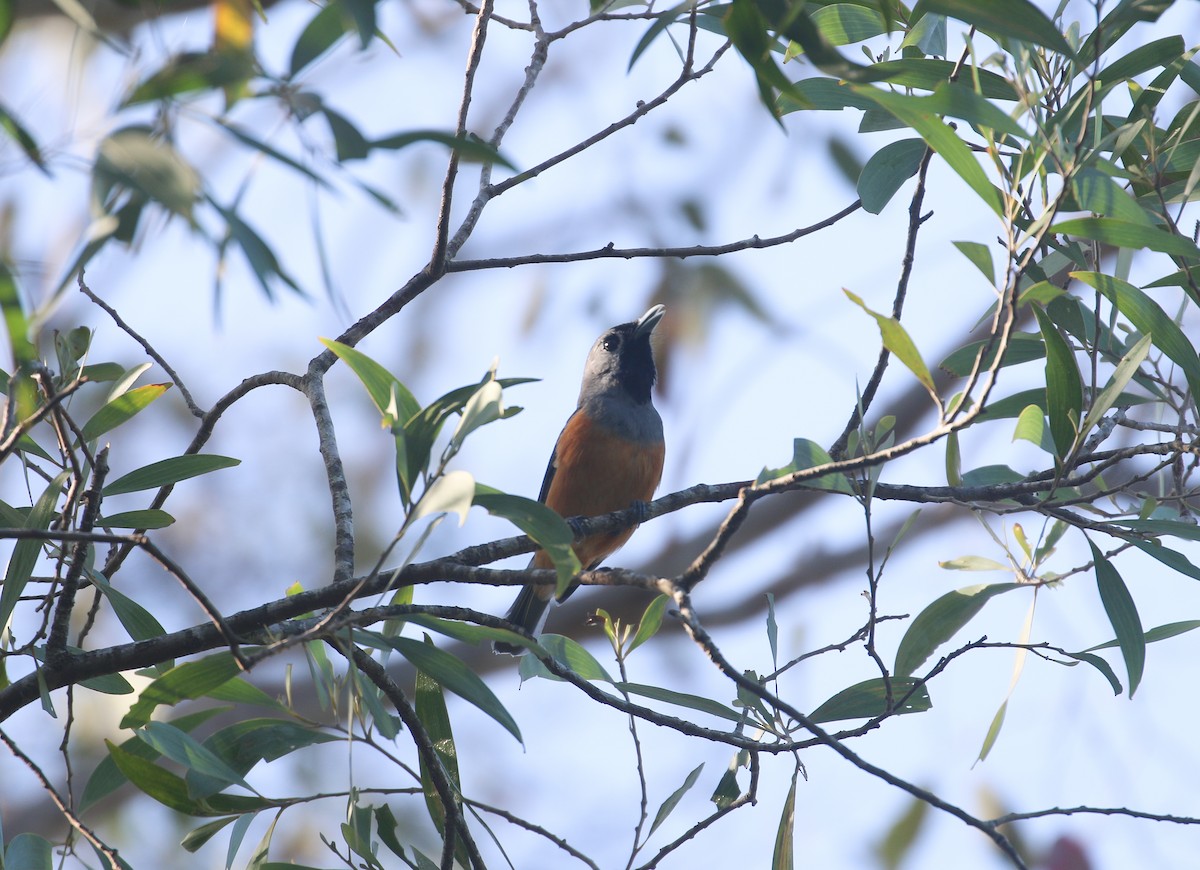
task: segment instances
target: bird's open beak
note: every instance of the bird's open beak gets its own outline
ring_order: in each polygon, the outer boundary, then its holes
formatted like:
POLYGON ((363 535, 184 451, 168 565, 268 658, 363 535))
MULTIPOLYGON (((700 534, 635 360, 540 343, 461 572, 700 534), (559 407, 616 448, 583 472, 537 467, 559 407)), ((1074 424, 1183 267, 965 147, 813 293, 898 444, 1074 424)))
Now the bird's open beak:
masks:
POLYGON ((654 329, 664 315, 666 310, 664 305, 658 304, 649 309, 636 323, 634 333, 636 337, 648 336, 654 329))

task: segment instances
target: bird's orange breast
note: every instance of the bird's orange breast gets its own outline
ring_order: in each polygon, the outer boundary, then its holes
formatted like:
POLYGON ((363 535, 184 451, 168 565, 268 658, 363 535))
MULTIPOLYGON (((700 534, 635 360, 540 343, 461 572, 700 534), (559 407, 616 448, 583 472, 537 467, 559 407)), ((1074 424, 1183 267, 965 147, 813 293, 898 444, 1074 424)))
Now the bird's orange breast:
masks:
MULTIPOLYGON (((665 446, 661 441, 647 443, 626 440, 592 421, 585 414, 577 413, 568 421, 555 448, 555 471, 544 502, 565 518, 575 516, 591 517, 630 507, 635 501, 650 501, 660 481, 665 457, 665 446)), ((627 541, 634 531, 630 528, 611 534, 593 535, 576 543, 574 548, 585 570, 595 567, 627 541)), ((550 567, 549 559, 540 551, 535 560, 537 567, 550 567)))

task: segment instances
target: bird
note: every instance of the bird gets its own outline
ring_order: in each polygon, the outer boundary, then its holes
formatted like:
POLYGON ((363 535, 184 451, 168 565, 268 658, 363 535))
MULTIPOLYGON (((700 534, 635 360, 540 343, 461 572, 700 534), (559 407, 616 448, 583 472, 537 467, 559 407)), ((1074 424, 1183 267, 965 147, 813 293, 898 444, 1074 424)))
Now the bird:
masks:
MULTIPOLYGON (((650 337, 667 309, 658 303, 636 320, 612 327, 598 337, 587 355, 577 406, 560 432, 546 470, 538 499, 563 517, 592 517, 644 504, 651 499, 661 479, 665 455, 662 421, 652 402, 652 390, 657 377, 650 337)), ((551 585, 525 585, 504 618, 534 635, 539 634, 555 592, 551 585)), ((625 543, 635 530, 631 527, 615 532, 590 535, 572 545, 583 570, 593 570, 625 543)), ((496 640, 494 651, 519 656, 526 651, 521 645, 496 640)), ((528 567, 553 569, 553 563, 544 551, 536 552, 528 567)), ((575 589, 572 585, 562 597, 566 598, 575 589)))

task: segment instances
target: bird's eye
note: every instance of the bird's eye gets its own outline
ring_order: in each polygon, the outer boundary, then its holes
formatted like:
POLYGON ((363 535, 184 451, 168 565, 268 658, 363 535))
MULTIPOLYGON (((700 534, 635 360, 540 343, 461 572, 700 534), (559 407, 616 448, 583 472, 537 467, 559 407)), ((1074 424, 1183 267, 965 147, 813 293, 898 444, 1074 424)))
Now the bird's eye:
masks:
POLYGON ((602 342, 602 346, 605 351, 611 352, 617 349, 620 344, 619 336, 613 335, 609 335, 604 338, 602 342))

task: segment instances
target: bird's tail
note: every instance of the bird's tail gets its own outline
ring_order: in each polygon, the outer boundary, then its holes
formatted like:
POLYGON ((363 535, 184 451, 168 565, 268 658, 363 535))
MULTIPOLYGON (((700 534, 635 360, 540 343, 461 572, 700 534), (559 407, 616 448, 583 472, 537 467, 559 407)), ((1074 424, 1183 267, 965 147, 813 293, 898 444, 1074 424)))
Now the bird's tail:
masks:
MULTIPOLYGON (((543 598, 538 595, 539 587, 530 585, 522 588, 515 601, 506 614, 505 619, 523 628, 531 634, 536 635, 541 629, 545 621, 551 598, 543 598)), ((518 644, 496 641, 493 646, 495 652, 519 656, 526 652, 526 648, 518 644)))

